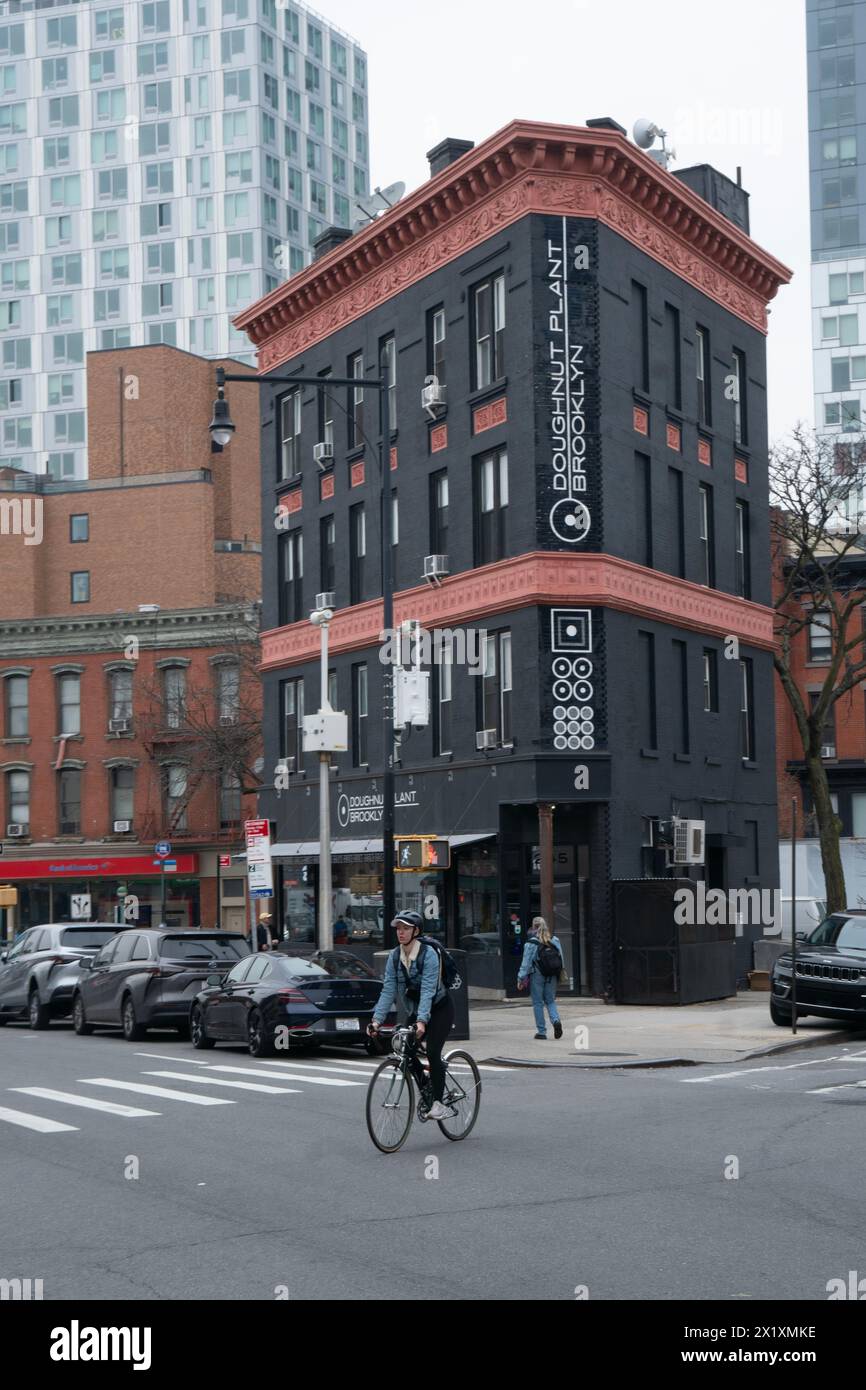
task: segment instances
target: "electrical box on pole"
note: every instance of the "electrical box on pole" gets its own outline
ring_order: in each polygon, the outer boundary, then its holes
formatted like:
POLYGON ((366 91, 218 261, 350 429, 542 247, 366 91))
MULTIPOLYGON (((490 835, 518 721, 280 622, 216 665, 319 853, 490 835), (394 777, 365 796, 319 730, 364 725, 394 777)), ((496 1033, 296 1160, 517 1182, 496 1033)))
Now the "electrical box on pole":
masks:
POLYGON ((415 728, 426 728, 429 723, 429 673, 417 669, 407 670, 399 668, 394 672, 394 726, 399 729, 409 725, 415 728))
POLYGON ((305 752, 346 752, 348 747, 348 719, 346 713, 329 710, 321 710, 303 718, 303 747, 305 752))

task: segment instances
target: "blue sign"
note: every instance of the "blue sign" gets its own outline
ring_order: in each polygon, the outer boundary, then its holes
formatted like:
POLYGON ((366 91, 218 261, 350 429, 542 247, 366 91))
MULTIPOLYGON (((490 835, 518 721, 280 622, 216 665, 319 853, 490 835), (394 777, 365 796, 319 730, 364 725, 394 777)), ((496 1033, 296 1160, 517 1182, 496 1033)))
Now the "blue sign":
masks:
POLYGON ((172 847, 169 841, 160 841, 155 847, 154 852, 159 859, 166 859, 170 856, 172 847))
POLYGON ((270 889, 264 888, 266 889, 254 889, 250 890, 250 898, 268 898, 273 896, 273 891, 270 889))

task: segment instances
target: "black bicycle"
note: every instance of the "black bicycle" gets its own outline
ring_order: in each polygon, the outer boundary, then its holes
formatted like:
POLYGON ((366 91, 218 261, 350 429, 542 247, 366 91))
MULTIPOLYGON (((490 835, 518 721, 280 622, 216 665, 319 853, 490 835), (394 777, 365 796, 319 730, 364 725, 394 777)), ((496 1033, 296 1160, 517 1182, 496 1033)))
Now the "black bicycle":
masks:
MULTIPOLYGON (((415 1088, 418 1088, 418 1118, 421 1123, 427 1122, 433 1102, 432 1086, 427 1059, 414 1026, 395 1029, 392 1038, 393 1055, 383 1061, 371 1078, 366 1098, 366 1120, 371 1140, 382 1153, 393 1153, 400 1149, 409 1135, 415 1108, 415 1088)), ((474 1126, 480 1109, 481 1077, 474 1059, 467 1051, 456 1050, 444 1055, 445 1085, 442 1102, 449 1114, 437 1122, 441 1131, 450 1141, 466 1139, 474 1126)))

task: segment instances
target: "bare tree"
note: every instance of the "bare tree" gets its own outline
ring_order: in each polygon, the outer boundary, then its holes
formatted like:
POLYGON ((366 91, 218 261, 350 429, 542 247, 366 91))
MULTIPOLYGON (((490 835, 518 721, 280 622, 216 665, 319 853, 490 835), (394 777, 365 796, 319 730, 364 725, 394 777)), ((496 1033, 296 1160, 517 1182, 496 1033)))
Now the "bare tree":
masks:
MULTIPOLYGON (((841 824, 832 807, 826 767, 821 755, 825 729, 839 700, 866 679, 866 635, 860 610, 866 599, 866 547, 857 510, 866 490, 866 449, 859 441, 847 443, 842 436, 817 436, 800 426, 787 443, 773 450, 770 465, 771 543, 775 581, 775 667, 794 716, 802 746, 822 859, 828 910, 837 911, 848 905, 840 849, 841 824), (820 690, 806 698, 797 680, 797 655, 810 630, 820 632, 829 655, 820 690)), ((821 668, 809 668, 817 685, 821 668)))

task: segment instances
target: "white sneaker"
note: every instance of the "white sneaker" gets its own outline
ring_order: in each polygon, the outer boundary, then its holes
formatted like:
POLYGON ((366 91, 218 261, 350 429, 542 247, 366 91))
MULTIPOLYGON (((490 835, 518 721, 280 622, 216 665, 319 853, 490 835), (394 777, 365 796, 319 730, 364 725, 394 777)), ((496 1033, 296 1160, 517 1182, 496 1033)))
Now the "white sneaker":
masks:
POLYGON ((442 1103, 437 1101, 433 1104, 428 1113, 428 1118, 435 1121, 441 1120, 449 1116, 450 1112, 442 1103))

